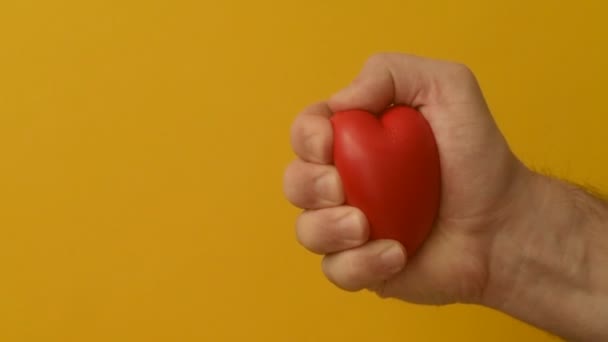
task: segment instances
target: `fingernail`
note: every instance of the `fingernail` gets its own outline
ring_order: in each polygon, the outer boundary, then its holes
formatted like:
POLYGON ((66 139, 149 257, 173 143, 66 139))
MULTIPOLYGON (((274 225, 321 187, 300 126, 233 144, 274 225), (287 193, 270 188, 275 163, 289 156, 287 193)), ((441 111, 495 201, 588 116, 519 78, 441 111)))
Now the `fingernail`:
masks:
POLYGON ((304 138, 304 144, 306 151, 313 160, 320 163, 324 161, 323 150, 323 142, 322 137, 318 134, 310 134, 304 138))
POLYGON ((317 178, 315 182, 314 189, 316 193, 319 197, 324 199, 328 202, 332 204, 338 204, 340 200, 338 191, 336 191, 338 180, 335 173, 325 173, 317 178))
POLYGON ((389 248, 382 251, 380 255, 380 259, 384 268, 385 268, 388 273, 393 274, 398 272, 404 267, 405 261, 405 255, 403 250, 400 246, 396 245, 391 245, 389 248))
POLYGON ((361 219, 360 215, 355 212, 351 212, 346 215, 338 220, 337 225, 338 229, 345 233, 344 236, 350 241, 358 244, 363 242, 365 238, 363 232, 361 219))

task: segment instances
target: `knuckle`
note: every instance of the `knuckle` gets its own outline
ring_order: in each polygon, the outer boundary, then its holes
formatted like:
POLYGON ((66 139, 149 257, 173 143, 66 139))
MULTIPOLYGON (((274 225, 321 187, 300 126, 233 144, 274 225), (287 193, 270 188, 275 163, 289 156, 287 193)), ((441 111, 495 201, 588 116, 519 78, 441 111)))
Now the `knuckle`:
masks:
POLYGON ((355 229, 356 228, 359 235, 358 237, 363 241, 367 240, 369 234, 367 222, 367 218, 365 216, 362 211, 353 207, 350 213, 352 221, 355 229))
POLYGON ((325 171, 321 172, 315 177, 314 182, 313 189, 316 196, 320 203, 326 206, 331 206, 341 204, 343 201, 343 194, 341 188, 339 175, 334 170, 330 170, 325 171))
POLYGON ((296 240, 302 245, 305 247, 308 245, 306 232, 307 226, 307 217, 308 215, 306 211, 302 213, 296 218, 295 227, 296 240))
POLYGON ((306 117, 299 115, 294 120, 291 126, 291 133, 292 145, 295 147, 299 145, 298 142, 302 139, 307 135, 307 131, 306 127, 307 127, 305 123, 306 117))
POLYGON ((296 223, 296 238, 298 242, 304 247, 312 252, 321 254, 323 252, 320 241, 322 237, 317 234, 317 230, 315 229, 315 225, 317 224, 311 215, 315 215, 315 212, 305 211, 297 218, 296 223))
POLYGON ((323 159, 323 152, 321 147, 323 142, 322 139, 324 138, 317 132, 311 131, 303 129, 301 136, 303 150, 302 152, 306 154, 310 158, 319 161, 323 159))
POLYGON ((324 219, 327 225, 323 230, 328 244, 335 250, 344 250, 355 247, 365 242, 366 238, 358 224, 358 219, 351 210, 344 210, 344 208, 340 210, 328 209, 324 219))
POLYGON ((352 259, 347 256, 335 254, 333 255, 327 256, 323 259, 322 266, 323 272, 327 279, 336 286, 343 290, 353 292, 361 290, 362 287, 358 284, 359 275, 357 271, 357 268, 352 265, 352 259), (339 258, 339 261, 334 259, 339 258))
POLYGON ((347 249, 359 246, 365 243, 369 237, 369 233, 362 212, 347 207, 339 213, 334 213, 328 221, 332 223, 331 236, 332 242, 334 246, 339 246, 344 249, 347 249))
POLYGON ((389 60, 390 61, 398 56, 399 55, 395 53, 381 52, 380 53, 376 53, 367 58, 366 65, 366 66, 370 66, 370 67, 389 64, 389 60))
POLYGON ((377 53, 373 54, 369 57, 368 58, 367 62, 371 64, 376 64, 385 61, 388 55, 389 54, 385 53, 381 52, 383 53, 377 53))
POLYGON ((292 148, 298 155, 306 160, 321 164, 327 164, 331 158, 332 131, 329 123, 326 119, 319 116, 307 115, 300 115, 294 121, 291 127, 290 136, 292 148))
POLYGON ((354 212, 345 207, 339 208, 326 208, 314 210, 307 210, 300 214, 296 220, 296 237, 298 242, 307 249, 318 254, 333 253, 358 246, 367 240, 367 232, 362 230, 358 223, 358 212, 354 212))
POLYGON ((308 185, 312 182, 311 170, 306 164, 298 159, 296 159, 288 165, 284 173, 283 180, 283 188, 284 196, 295 206, 303 208, 312 200, 308 185))
POLYGON ((361 271, 360 263, 356 262, 356 258, 350 256, 345 258, 343 268, 343 282, 346 288, 351 291, 355 291, 359 290, 363 287, 361 284, 361 271))
POLYGON ((343 283, 346 289, 353 291, 360 290, 362 287, 361 282, 362 274, 361 276, 362 270, 360 266, 360 263, 356 262, 358 260, 352 255, 346 255, 343 261, 342 266, 342 273, 343 283))
POLYGON ((474 73, 468 65, 461 63, 451 63, 448 70, 452 78, 462 81, 469 82, 469 83, 476 82, 476 78, 474 73))
POLYGON ((285 195, 289 197, 289 196, 293 194, 296 177, 297 169, 296 171, 297 165, 297 161, 292 161, 294 162, 289 163, 285 169, 283 175, 283 188, 285 195))

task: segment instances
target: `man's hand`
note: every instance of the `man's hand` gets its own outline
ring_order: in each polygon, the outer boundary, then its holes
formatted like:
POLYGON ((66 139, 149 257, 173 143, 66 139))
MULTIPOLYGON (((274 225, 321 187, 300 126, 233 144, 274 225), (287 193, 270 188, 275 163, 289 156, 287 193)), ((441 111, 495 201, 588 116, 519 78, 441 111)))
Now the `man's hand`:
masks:
POLYGON ((395 54, 376 55, 368 61, 358 78, 348 87, 337 94, 327 103, 316 104, 306 109, 295 121, 292 132, 293 148, 299 157, 288 169, 285 176, 285 193, 294 205, 306 209, 297 221, 297 235, 302 244, 314 252, 325 254, 323 269, 329 279, 342 288, 350 290, 371 289, 383 296, 397 297, 419 303, 445 304, 457 301, 476 302, 481 299, 489 276, 489 253, 497 230, 512 220, 510 208, 522 193, 529 173, 514 156, 494 123, 474 76, 466 66, 395 54), (329 117, 332 112, 351 109, 362 109, 379 113, 392 103, 409 105, 416 108, 426 117, 434 132, 439 150, 442 175, 442 191, 439 217, 433 231, 415 258, 406 263, 406 251, 395 241, 367 241, 368 227, 364 215, 356 209, 344 205, 344 197, 336 169, 331 165, 332 133, 329 117))
MULTIPOLYGON (((400 54, 383 54, 372 57, 352 84, 333 96, 329 101, 310 106, 297 117, 292 128, 292 146, 298 157, 286 170, 284 187, 287 198, 296 206, 305 209, 296 222, 298 241, 314 253, 324 254, 322 268, 328 279, 341 288, 352 291, 369 289, 384 297, 393 297, 416 303, 439 304, 462 302, 487 305, 568 337, 579 338, 606 336, 604 327, 587 321, 588 336, 561 327, 560 316, 548 314, 543 320, 543 310, 555 311, 556 303, 569 299, 567 289, 579 294, 575 299, 594 292, 604 301, 608 292, 608 272, 592 271, 588 262, 608 262, 608 253, 598 252, 587 243, 590 238, 586 231, 594 231, 599 241, 608 242, 607 219, 599 218, 593 222, 603 222, 604 230, 588 228, 584 233, 578 227, 589 223, 577 208, 594 205, 597 218, 607 210, 590 196, 580 195, 571 203, 558 196, 572 196, 565 184, 542 177, 528 170, 514 155, 494 122, 473 73, 463 65, 400 54), (407 252, 398 242, 388 240, 368 241, 369 228, 365 217, 358 209, 345 205, 339 176, 332 162, 332 130, 329 118, 336 111, 359 109, 379 113, 392 104, 404 104, 417 108, 431 124, 439 150, 442 176, 442 191, 439 215, 432 232, 414 258, 407 260, 407 252), (551 282, 557 282, 559 291, 551 288, 551 282), (538 288, 539 280, 546 288, 538 288), (576 278, 586 276, 587 282, 576 278), (561 296, 551 298, 550 293, 561 296)), ((595 306, 594 312, 608 318, 608 307, 595 306)), ((566 309, 572 310, 576 303, 569 300, 566 309)), ((592 266, 605 269, 607 264, 601 263, 592 266)))

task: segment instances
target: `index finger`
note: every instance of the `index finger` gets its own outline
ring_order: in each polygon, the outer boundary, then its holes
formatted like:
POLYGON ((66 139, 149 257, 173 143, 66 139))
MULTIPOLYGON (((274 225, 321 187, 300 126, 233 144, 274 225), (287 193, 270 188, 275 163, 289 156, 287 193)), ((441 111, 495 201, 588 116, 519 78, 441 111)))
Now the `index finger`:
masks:
POLYGON ((329 118, 333 114, 326 102, 319 102, 304 109, 296 118, 291 128, 291 141, 292 147, 297 156, 303 160, 308 162, 320 164, 331 164, 333 159, 332 155, 333 137, 333 131, 329 118))

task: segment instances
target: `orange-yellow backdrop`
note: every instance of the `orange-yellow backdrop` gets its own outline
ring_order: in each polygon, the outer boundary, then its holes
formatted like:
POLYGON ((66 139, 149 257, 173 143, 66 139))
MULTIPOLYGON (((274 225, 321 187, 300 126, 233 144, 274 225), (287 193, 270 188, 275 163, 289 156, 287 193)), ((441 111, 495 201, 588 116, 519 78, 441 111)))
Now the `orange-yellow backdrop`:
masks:
POLYGON ((608 114, 605 103, 608 74, 607 2, 599 1, 376 0, 372 1, 210 1, 102 0, 84 1, 2 0, 0 8, 0 341, 552 341, 550 336, 490 310, 467 306, 423 307, 378 299, 369 293, 341 293, 322 278, 318 258, 301 249, 294 240, 293 222, 297 212, 282 198, 281 181, 283 168, 293 158, 288 143, 288 128, 295 114, 306 104, 326 97, 350 81, 368 56, 377 51, 400 51, 466 62, 476 71, 499 123, 516 152, 530 165, 608 189, 608 160, 605 137, 608 114))

